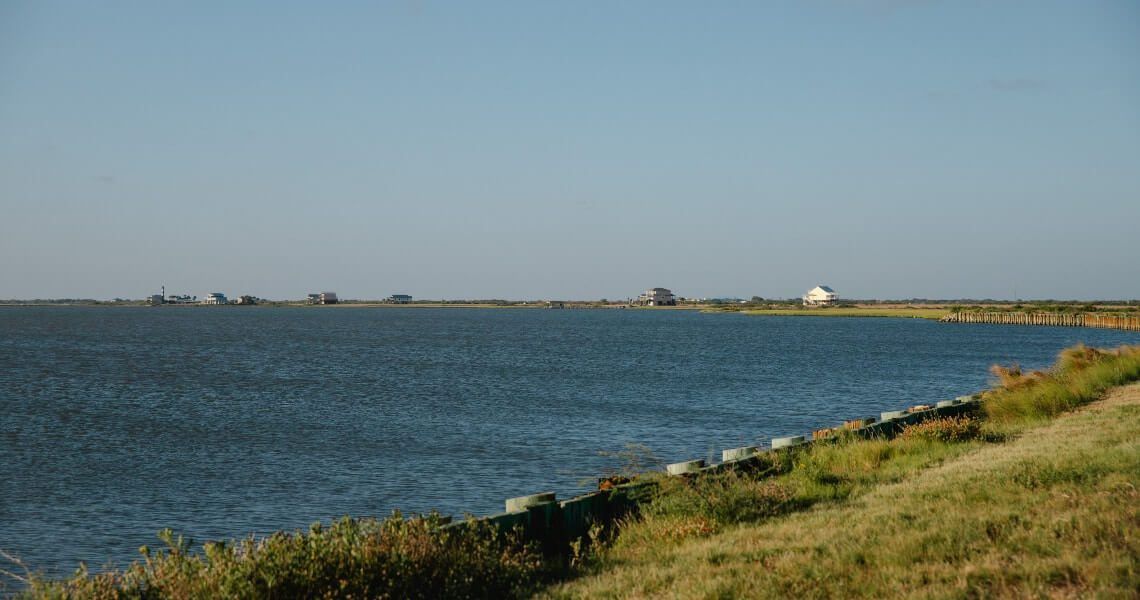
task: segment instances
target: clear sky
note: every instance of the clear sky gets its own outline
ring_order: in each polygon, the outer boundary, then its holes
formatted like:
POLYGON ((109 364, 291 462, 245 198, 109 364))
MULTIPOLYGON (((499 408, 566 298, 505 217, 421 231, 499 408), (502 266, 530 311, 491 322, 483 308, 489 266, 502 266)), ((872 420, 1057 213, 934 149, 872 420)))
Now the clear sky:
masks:
POLYGON ((1140 2, 807 0, 802 2, 332 2, 69 2, 0 0, 0 298, 142 296, 159 291, 202 295, 211 291, 289 299, 325 289, 353 299, 408 293, 420 298, 627 298, 652 285, 668 287, 683 296, 795 297, 821 282, 848 298, 1140 298, 1140 2))

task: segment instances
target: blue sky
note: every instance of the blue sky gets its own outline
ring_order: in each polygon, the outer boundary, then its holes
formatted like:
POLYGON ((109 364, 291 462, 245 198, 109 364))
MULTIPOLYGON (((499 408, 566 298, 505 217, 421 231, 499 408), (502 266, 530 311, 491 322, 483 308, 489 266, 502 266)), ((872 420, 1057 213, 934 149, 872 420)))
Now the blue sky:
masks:
POLYGON ((870 0, 790 2, 454 3, 0 2, 0 297, 141 297, 158 289, 202 295, 212 290, 290 299, 324 288, 355 299, 407 292, 417 297, 623 298, 663 285, 684 296, 797 296, 820 282, 848 297, 1140 298, 1140 5, 1135 2, 935 2, 870 0))

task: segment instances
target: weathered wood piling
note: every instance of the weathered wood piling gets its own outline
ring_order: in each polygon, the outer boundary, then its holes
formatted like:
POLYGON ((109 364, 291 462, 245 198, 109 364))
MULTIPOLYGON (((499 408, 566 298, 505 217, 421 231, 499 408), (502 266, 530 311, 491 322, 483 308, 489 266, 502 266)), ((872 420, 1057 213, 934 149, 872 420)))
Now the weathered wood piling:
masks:
POLYGON ((1140 331, 1140 315, 1120 315, 1096 313, 1055 313, 1033 312, 958 312, 945 316, 939 321, 954 323, 974 323, 1074 327, 1088 327, 1140 331))

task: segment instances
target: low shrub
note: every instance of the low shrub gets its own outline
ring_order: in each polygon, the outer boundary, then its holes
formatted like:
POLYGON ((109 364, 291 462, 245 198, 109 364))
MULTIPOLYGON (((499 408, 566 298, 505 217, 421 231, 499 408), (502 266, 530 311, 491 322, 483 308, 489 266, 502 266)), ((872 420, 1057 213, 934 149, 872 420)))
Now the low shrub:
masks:
POLYGON ((982 439, 982 427, 978 419, 968 415, 960 416, 933 418, 919 423, 906 426, 901 433, 902 439, 918 439, 951 443, 982 439))
POLYGON ((206 543, 198 553, 191 550, 192 543, 168 530, 159 533, 167 547, 158 551, 140 548, 143 558, 123 570, 89 574, 83 566, 71 579, 56 582, 32 580, 29 592, 34 596, 50 598, 373 598, 520 597, 531 593, 544 567, 541 555, 514 535, 501 535, 480 524, 453 530, 440 529, 444 521, 438 514, 406 519, 397 513, 385 520, 342 518, 329 526, 313 525, 307 532, 277 533, 262 539, 251 538, 233 543, 206 543))

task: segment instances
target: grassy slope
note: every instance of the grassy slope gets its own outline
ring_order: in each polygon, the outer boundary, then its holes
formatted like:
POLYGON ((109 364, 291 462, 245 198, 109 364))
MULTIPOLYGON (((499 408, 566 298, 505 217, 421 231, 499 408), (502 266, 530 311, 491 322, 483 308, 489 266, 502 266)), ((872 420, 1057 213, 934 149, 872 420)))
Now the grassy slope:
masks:
POLYGON ((997 444, 969 444, 937 466, 914 465, 895 482, 876 485, 838 501, 818 503, 814 509, 758 523, 731 526, 709 536, 690 535, 673 544, 661 544, 659 536, 646 536, 647 543, 619 543, 601 556, 599 572, 549 590, 553 596, 681 597, 880 596, 949 597, 1100 595, 1134 597, 1140 578, 1140 384, 1114 390, 1106 399, 1021 433, 1014 441, 997 444))

